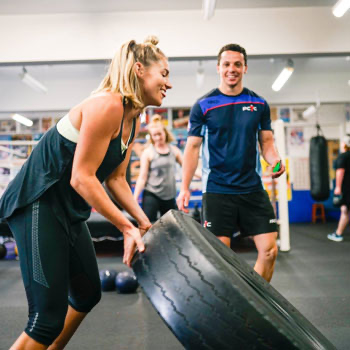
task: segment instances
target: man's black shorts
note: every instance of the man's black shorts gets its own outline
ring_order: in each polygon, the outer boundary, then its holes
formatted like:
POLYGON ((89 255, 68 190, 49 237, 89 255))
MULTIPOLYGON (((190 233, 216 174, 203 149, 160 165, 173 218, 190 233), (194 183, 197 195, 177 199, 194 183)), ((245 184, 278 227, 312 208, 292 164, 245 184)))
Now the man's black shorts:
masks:
POLYGON ((275 214, 267 193, 264 189, 257 192, 245 194, 228 194, 204 193, 202 205, 203 209, 203 226, 208 229, 217 236, 226 236, 231 238, 235 233, 240 232, 242 236, 247 236, 256 235, 264 233, 277 232, 277 226, 275 214))
POLYGON ((342 195, 342 205, 345 205, 349 211, 350 209, 350 192, 343 192, 342 195))

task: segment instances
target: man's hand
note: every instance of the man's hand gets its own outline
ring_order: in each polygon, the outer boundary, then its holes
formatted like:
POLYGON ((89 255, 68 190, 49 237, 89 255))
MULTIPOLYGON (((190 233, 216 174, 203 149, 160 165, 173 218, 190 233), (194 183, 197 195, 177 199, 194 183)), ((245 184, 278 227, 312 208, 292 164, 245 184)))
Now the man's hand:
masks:
POLYGON ((130 229, 128 229, 123 232, 124 240, 124 250, 123 263, 130 267, 131 265, 131 261, 135 252, 136 245, 140 253, 143 253, 145 250, 145 246, 142 240, 140 230, 134 227, 130 229))
POLYGON ((179 209, 180 210, 186 213, 189 213, 189 211, 187 208, 189 204, 190 196, 191 194, 189 190, 181 190, 178 197, 177 198, 177 205, 179 209))
POLYGON ((273 170, 280 161, 280 166, 278 171, 272 172, 272 177, 273 179, 276 178, 280 177, 285 171, 285 167, 280 159, 279 159, 275 161, 272 166, 272 168, 273 170))
POLYGON ((334 191, 334 195, 341 195, 341 187, 335 187, 334 191))

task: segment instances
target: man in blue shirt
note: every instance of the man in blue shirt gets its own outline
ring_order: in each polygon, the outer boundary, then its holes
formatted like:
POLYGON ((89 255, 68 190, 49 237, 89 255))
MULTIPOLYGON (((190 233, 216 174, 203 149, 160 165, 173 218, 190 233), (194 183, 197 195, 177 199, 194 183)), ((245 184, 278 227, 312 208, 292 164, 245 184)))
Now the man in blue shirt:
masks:
POLYGON ((232 235, 238 231, 244 236, 253 236, 258 252, 258 258, 254 268, 267 282, 271 280, 277 255, 277 228, 275 215, 267 194, 263 187, 260 175, 260 156, 258 146, 260 144, 262 156, 273 167, 280 163, 277 171, 273 173, 273 177, 279 177, 285 170, 274 144, 273 133, 271 129, 270 110, 266 101, 249 89, 243 87, 243 76, 247 71, 247 56, 244 48, 235 44, 230 44, 223 47, 218 54, 217 70, 220 77, 219 87, 211 91, 196 102, 191 111, 188 137, 183 160, 183 177, 180 194, 177 200, 179 209, 186 212, 190 196, 189 186, 198 164, 199 152, 202 145, 203 225, 229 247, 232 235))

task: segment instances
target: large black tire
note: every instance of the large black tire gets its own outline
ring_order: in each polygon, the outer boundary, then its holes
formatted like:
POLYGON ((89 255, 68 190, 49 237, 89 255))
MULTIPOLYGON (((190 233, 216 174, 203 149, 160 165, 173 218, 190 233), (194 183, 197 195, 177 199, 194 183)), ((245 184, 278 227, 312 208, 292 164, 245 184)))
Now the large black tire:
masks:
POLYGON ((148 298, 167 325, 186 349, 198 350, 203 349, 223 350, 234 349, 274 349, 278 350, 299 349, 325 349, 330 350, 335 348, 321 333, 269 284, 231 250, 223 244, 211 233, 188 216, 180 212, 171 210, 156 222, 144 238, 146 250, 143 254, 137 253, 131 263, 140 284, 148 298))
POLYGON ((314 200, 319 201, 328 200, 330 193, 329 168, 328 161, 328 151, 327 140, 322 136, 316 136, 311 138, 310 143, 309 161, 310 175, 310 191, 311 195, 314 200))

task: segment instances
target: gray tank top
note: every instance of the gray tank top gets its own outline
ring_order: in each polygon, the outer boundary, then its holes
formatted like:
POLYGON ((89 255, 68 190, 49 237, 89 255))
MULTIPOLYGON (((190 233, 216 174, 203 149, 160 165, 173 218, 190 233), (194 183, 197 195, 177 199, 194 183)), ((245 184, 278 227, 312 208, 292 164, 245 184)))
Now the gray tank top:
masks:
POLYGON ((176 158, 174 153, 170 145, 169 146, 170 151, 166 154, 162 154, 158 153, 153 145, 150 145, 151 150, 152 154, 152 159, 149 170, 148 177, 146 184, 145 189, 158 197, 163 200, 167 200, 172 199, 176 197, 176 181, 175 177, 176 171, 176 158))

